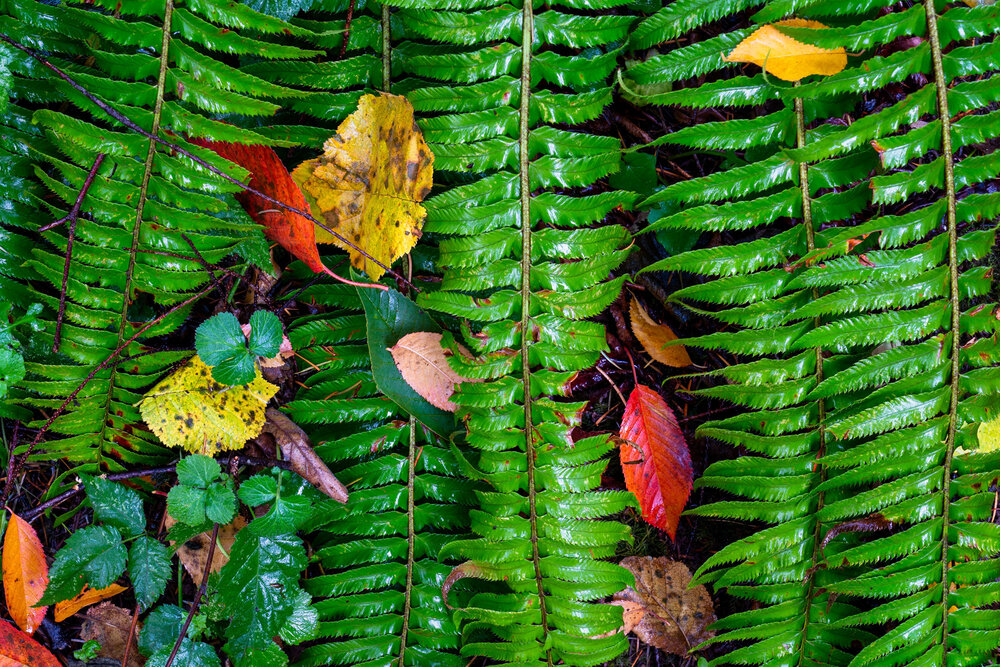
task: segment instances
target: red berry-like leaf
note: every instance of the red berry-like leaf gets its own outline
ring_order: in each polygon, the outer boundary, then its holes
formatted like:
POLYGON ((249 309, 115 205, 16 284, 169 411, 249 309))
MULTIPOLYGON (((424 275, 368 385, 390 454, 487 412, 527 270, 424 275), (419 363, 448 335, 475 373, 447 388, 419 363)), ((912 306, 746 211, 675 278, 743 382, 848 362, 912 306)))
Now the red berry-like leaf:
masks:
POLYGON ((658 393, 649 387, 637 385, 628 399, 620 432, 623 441, 620 446, 620 456, 627 488, 637 496, 644 519, 649 523, 666 531, 674 540, 680 516, 692 490, 693 473, 689 450, 673 412, 658 393))

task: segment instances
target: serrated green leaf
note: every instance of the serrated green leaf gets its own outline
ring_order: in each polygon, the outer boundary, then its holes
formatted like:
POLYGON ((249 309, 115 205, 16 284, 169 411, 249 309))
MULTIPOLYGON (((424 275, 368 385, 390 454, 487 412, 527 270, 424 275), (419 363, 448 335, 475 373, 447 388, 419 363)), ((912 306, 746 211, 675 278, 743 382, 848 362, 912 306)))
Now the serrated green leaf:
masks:
POLYGON ((127 570, 133 585, 137 601, 142 609, 148 609, 165 591, 167 582, 172 573, 168 549, 158 541, 146 536, 141 536, 129 546, 127 570))
POLYGON ((142 534, 145 530, 146 520, 142 501, 137 492, 119 483, 111 482, 101 478, 80 474, 79 476, 85 487, 88 500, 93 508, 96 519, 118 529, 124 537, 132 537, 142 534))

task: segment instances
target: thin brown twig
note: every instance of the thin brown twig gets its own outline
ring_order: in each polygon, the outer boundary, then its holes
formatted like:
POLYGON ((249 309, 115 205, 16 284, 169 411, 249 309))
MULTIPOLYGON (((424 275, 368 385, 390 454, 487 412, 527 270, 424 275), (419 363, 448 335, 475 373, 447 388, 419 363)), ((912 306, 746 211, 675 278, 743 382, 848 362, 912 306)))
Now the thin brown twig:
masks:
POLYGON ((201 599, 205 592, 207 587, 212 564, 214 557, 220 524, 214 523, 209 548, 203 574, 202 582, 197 591, 179 635, 167 660, 164 667, 171 667, 188 629, 199 606, 201 599))
MULTIPOLYGON (((30 48, 21 44, 4 33, 0 33, 0 40, 21 51, 54 73, 111 117, 126 127, 172 151, 182 155, 208 171, 272 204, 303 217, 332 235, 398 280, 409 282, 401 275, 375 258, 369 253, 351 241, 313 217, 310 212, 301 210, 255 189, 215 167, 206 161, 180 146, 155 135, 139 126, 135 122, 100 99, 60 69, 30 48)), ((388 290, 386 286, 375 283, 367 283, 360 286, 383 290, 388 290)), ((358 286, 356 282, 350 281, 330 272, 331 276, 339 281, 358 286)), ((421 291, 411 284, 413 291, 421 291)))
POLYGON ((47 231, 62 224, 68 224, 67 246, 66 248, 57 318, 54 334, 53 353, 58 352, 61 342, 61 331, 65 313, 68 281, 77 223, 82 203, 94 181, 97 172, 106 157, 105 153, 98 153, 69 213, 65 216, 40 228, 39 232, 47 231))
POLYGON ((345 57, 349 39, 351 34, 351 24, 356 4, 356 0, 350 0, 345 23, 345 30, 343 39, 340 50, 339 58, 342 59, 345 57))
POLYGON ((132 642, 135 635, 140 609, 139 604, 137 603, 132 614, 130 629, 124 645, 121 667, 128 667, 128 662, 132 642))

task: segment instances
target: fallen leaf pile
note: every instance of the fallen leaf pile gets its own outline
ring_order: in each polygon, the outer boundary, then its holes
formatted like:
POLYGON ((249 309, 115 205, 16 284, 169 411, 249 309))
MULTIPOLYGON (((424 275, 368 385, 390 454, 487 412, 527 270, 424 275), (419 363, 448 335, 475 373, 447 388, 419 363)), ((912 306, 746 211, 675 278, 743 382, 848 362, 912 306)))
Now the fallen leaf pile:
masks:
POLYGON ((264 425, 266 405, 279 388, 264 380, 258 369, 254 380, 247 385, 227 386, 213 380, 209 367, 196 355, 177 370, 152 388, 140 402, 140 411, 144 420, 161 441, 171 447, 182 447, 191 452, 211 455, 220 450, 241 449, 247 441, 259 435, 264 425))
MULTIPOLYGON (((361 96, 357 110, 341 123, 336 133, 325 142, 323 155, 298 166, 291 174, 310 204, 312 215, 386 266, 411 250, 419 239, 426 212, 421 203, 430 191, 433 177, 433 157, 414 119, 413 107, 403 96, 383 94, 361 96)), ((353 266, 364 271, 376 281, 384 274, 383 269, 325 230, 316 228, 316 243, 332 243, 348 251, 353 266)))
POLYGON ((672 411, 659 394, 649 387, 637 385, 628 399, 620 431, 620 456, 627 488, 636 495, 646 522, 665 530, 674 540, 680 516, 692 489, 693 471, 688 447, 672 411))
POLYGON ((441 333, 424 332, 414 332, 404 336, 389 350, 397 367, 405 380, 419 395, 437 408, 453 413, 458 407, 450 398, 454 392, 456 384, 464 382, 479 382, 483 380, 464 378, 453 371, 446 358, 452 353, 441 345, 442 337, 441 333))
POLYGON ((828 27, 818 21, 800 19, 787 19, 772 25, 762 26, 734 48, 723 60, 727 62, 752 63, 761 67, 768 73, 786 81, 798 81, 810 75, 833 75, 843 70, 848 62, 845 48, 825 49, 800 42, 782 33, 776 26, 822 29, 828 27))
POLYGON ((687 656, 690 649, 715 635, 708 627, 716 620, 711 597, 703 585, 688 589, 692 574, 684 564, 664 557, 635 556, 622 559, 620 564, 635 575, 636 585, 615 595, 612 603, 624 608, 625 633, 633 632, 644 643, 676 655, 687 656))
POLYGON ((675 333, 666 325, 656 323, 643 308, 639 302, 633 297, 630 304, 630 317, 633 333, 644 349, 653 359, 665 365, 673 367, 684 367, 692 365, 692 361, 685 347, 679 344, 667 346, 667 343, 678 339, 675 333))

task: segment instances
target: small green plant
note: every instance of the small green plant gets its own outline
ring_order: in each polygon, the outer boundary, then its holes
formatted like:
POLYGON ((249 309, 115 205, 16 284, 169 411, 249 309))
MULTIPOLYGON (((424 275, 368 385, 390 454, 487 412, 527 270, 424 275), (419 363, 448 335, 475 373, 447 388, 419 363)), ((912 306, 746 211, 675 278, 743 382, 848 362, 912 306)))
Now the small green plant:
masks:
POLYGON ((237 317, 231 313, 220 313, 203 322, 196 331, 195 346, 200 357, 212 370, 212 376, 218 382, 229 385, 241 385, 251 382, 255 376, 258 357, 271 358, 278 354, 282 339, 282 328, 280 320, 274 314, 267 311, 257 311, 252 314, 249 323, 249 335, 245 335, 237 317))

